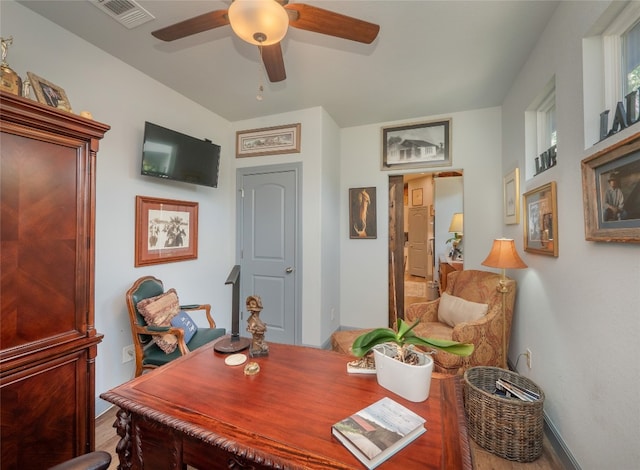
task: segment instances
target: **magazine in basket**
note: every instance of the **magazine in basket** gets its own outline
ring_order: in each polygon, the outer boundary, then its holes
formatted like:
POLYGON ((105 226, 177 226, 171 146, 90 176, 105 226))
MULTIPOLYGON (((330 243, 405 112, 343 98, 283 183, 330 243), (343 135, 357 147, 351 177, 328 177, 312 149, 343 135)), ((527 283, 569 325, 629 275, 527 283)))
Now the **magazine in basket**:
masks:
POLYGON ((390 398, 386 397, 336 423, 332 427, 332 432, 335 437, 369 469, 374 469, 425 432, 425 419, 390 398))

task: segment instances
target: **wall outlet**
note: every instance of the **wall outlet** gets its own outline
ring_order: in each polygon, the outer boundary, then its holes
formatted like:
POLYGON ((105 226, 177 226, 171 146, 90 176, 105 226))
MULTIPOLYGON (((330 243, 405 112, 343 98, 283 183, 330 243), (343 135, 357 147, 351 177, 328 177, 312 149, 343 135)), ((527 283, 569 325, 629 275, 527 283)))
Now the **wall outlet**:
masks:
POLYGON ((528 348, 527 347, 525 354, 525 355, 527 359, 527 365, 530 370, 532 367, 532 353, 530 349, 528 348))
POLYGON ((131 362, 134 358, 134 347, 132 343, 131 345, 125 346, 122 350, 122 363, 131 362))

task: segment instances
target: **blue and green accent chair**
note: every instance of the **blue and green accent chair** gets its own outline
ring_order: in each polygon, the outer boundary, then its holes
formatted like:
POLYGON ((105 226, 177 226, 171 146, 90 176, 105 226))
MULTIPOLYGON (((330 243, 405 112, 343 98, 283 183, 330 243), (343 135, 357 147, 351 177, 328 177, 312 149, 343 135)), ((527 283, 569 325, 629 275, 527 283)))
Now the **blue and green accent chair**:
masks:
POLYGON ((166 364, 188 353, 225 335, 227 331, 223 328, 217 328, 211 313, 211 306, 207 304, 180 305, 182 318, 190 318, 184 312, 204 311, 210 328, 201 328, 192 324, 192 329, 173 326, 155 326, 149 325, 137 307, 138 303, 143 300, 160 296, 165 293, 162 281, 152 276, 145 276, 138 279, 126 293, 126 300, 131 326, 136 364, 135 377, 139 376, 146 370, 153 369, 166 364), (167 353, 155 344, 154 338, 169 334, 175 335, 179 343, 173 352, 167 353))

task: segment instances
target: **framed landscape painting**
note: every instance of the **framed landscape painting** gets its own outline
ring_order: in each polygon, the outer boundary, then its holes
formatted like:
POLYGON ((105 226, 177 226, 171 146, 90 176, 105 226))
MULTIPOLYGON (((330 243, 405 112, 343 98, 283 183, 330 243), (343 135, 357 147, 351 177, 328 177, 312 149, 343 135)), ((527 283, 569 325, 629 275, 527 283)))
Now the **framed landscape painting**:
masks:
POLYGON ((382 170, 388 170, 414 168, 424 168, 446 166, 451 166, 452 162, 451 155, 451 119, 439 121, 425 122, 398 126, 382 127, 382 170))
POLYGON ((295 124, 257 129, 237 131, 236 136, 236 158, 293 153, 300 153, 301 126, 300 122, 295 124))

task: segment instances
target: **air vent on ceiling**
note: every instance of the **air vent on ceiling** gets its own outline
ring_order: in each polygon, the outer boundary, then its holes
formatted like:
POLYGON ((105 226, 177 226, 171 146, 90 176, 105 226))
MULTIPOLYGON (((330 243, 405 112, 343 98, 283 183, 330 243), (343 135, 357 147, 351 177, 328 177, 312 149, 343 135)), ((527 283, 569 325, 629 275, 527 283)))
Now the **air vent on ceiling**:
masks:
POLYGON ((128 29, 134 28, 156 18, 140 5, 133 0, 89 0, 92 4, 112 17, 128 29))

